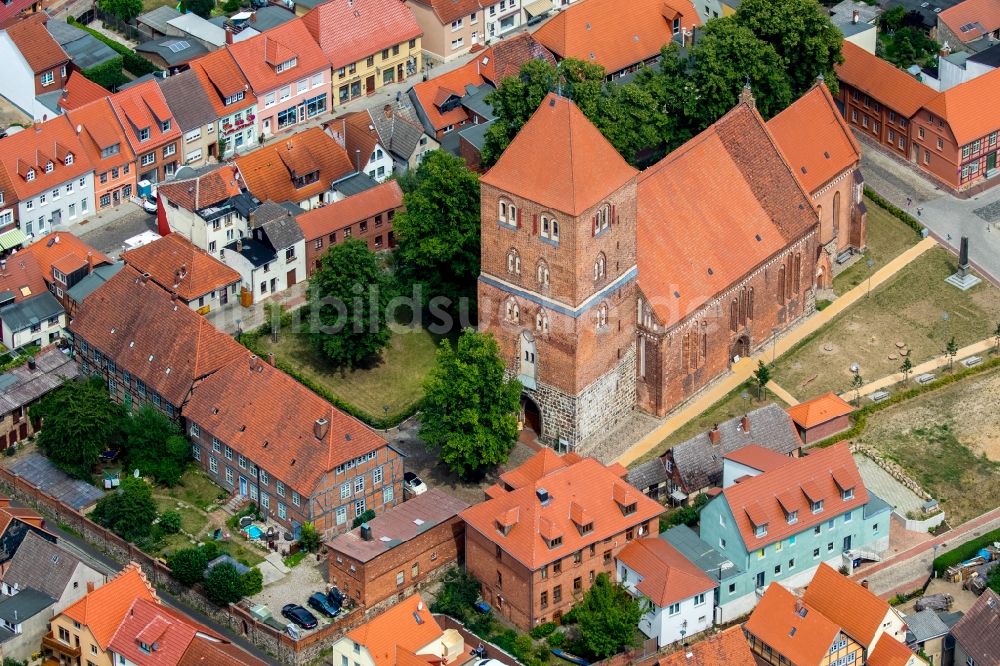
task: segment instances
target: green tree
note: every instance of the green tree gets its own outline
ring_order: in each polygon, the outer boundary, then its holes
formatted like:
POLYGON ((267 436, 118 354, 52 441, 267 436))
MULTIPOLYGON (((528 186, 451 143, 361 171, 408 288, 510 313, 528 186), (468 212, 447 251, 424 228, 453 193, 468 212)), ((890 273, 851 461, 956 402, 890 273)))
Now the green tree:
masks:
POLYGON ((699 90, 693 80, 689 60, 681 56, 680 47, 674 43, 662 47, 660 61, 657 67, 641 68, 634 82, 651 95, 665 116, 665 126, 662 137, 667 151, 672 150, 685 142, 702 130, 705 117, 700 108, 699 90))
POLYGON ((42 428, 37 440, 41 451, 58 467, 71 476, 90 481, 93 468, 101 452, 115 448, 120 438, 120 426, 125 411, 122 406, 109 400, 106 387, 100 377, 69 382, 49 394, 36 405, 29 408, 31 416, 42 420, 42 428))
POLYGON ((852 387, 855 392, 855 405, 860 404, 860 390, 864 385, 864 381, 859 372, 854 372, 852 379, 852 387))
POLYGON ((903 357, 903 361, 900 367, 900 371, 904 377, 904 383, 908 383, 909 376, 913 368, 913 364, 908 354, 903 357))
POLYGON ((182 8, 186 11, 191 12, 205 19, 210 18, 213 10, 215 7, 215 0, 182 0, 182 8))
POLYGON ((352 530, 363 524, 368 522, 372 520, 376 517, 376 512, 372 509, 367 509, 360 515, 355 518, 352 523, 352 530))
POLYGON ((259 593, 263 590, 263 575, 261 570, 256 567, 252 567, 242 575, 242 596, 249 597, 259 593))
POLYGON ((634 83, 621 85, 610 85, 599 99, 596 126, 620 154, 631 164, 650 163, 663 155, 669 126, 667 118, 657 100, 648 90, 634 83))
POLYGON ((996 566, 990 573, 987 583, 988 587, 1000 595, 1000 566, 996 566))
POLYGON ((319 351, 337 366, 354 368, 377 357, 389 342, 391 335, 387 320, 387 307, 390 296, 389 279, 378 258, 367 246, 367 241, 360 239, 351 239, 329 249, 310 281, 309 298, 312 313, 316 320, 311 335, 313 343, 319 351))
POLYGON ((453 473, 464 479, 481 478, 489 469, 506 462, 517 437, 517 413, 522 385, 516 380, 504 378, 505 367, 496 341, 491 335, 465 329, 454 348, 446 339, 442 341, 437 354, 436 365, 425 381, 425 395, 419 434, 429 449, 438 451, 441 459, 453 473))
POLYGON ((757 369, 753 373, 754 382, 757 384, 758 390, 758 400, 762 399, 762 394, 764 388, 771 378, 771 372, 767 365, 761 360, 759 360, 757 369))
POLYGON ((907 68, 914 64, 925 66, 934 64, 940 47, 937 42, 929 38, 921 27, 906 26, 896 30, 891 34, 880 34, 877 46, 877 54, 900 68, 907 68))
POLYGON ((479 597, 481 588, 479 581, 465 569, 457 566, 449 570, 446 574, 440 591, 431 607, 432 612, 444 614, 464 622, 466 621, 479 597))
POLYGON ((788 106, 793 98, 790 80, 780 56, 772 45, 759 39, 750 28, 729 19, 709 22, 696 46, 691 49, 691 56, 694 62, 693 78, 698 92, 698 114, 699 128, 707 127, 733 108, 737 102, 741 91, 749 80, 759 111, 767 119, 788 106))
POLYGON ((579 643, 584 652, 598 659, 604 659, 636 644, 635 639, 636 628, 643 611, 639 600, 634 597, 622 586, 611 582, 607 574, 602 572, 598 574, 592 586, 585 594, 582 601, 574 607, 574 613, 578 623, 580 636, 579 643))
POLYGON ((190 443, 183 437, 180 427, 152 405, 144 404, 122 421, 123 445, 123 462, 127 469, 139 469, 142 474, 152 477, 157 483, 169 486, 176 485, 190 460, 190 443))
POLYGON ((207 554, 203 548, 194 547, 179 550, 172 554, 167 561, 174 577, 181 583, 189 586, 201 582, 204 578, 205 569, 209 560, 207 554))
POLYGON ((97 503, 92 515, 96 522, 110 529, 127 541, 134 542, 150 534, 153 521, 156 517, 156 505, 152 497, 151 486, 141 479, 128 476, 122 480, 119 490, 104 496, 97 503))
POLYGON ((304 522, 300 528, 299 543, 301 549, 311 552, 317 551, 321 541, 321 536, 312 522, 304 522))
POLYGON ((143 5, 142 0, 99 0, 98 4, 101 10, 114 16, 127 23, 136 18, 143 10, 143 5))
POLYGON ((892 32, 902 27, 907 10, 904 6, 901 5, 885 10, 882 15, 878 18, 878 25, 882 32, 892 32))
POLYGON ((949 370, 952 370, 953 360, 958 352, 958 346, 954 336, 952 336, 949 340, 946 345, 945 352, 949 362, 949 370))
POLYGON ((238 601, 243 597, 244 581, 238 570, 231 564, 226 561, 215 566, 209 571, 204 580, 204 587, 208 597, 212 602, 220 606, 224 606, 238 601))
POLYGON ((181 516, 179 512, 174 510, 169 510, 161 513, 159 520, 159 524, 164 533, 169 534, 175 534, 180 532, 181 526, 181 516))
POLYGON ((475 301, 476 283, 480 270, 480 194, 478 176, 466 167, 462 159, 439 150, 428 154, 417 169, 415 189, 403 196, 406 210, 396 216, 393 225, 398 243, 396 257, 399 270, 409 282, 422 285, 424 303, 435 297, 447 297, 455 307, 463 297, 475 301))
POLYGON ((771 45, 781 59, 783 65, 782 69, 790 80, 792 99, 796 98, 811 87, 819 75, 823 76, 833 92, 837 92, 837 81, 833 66, 843 61, 841 53, 842 34, 832 22, 829 13, 815 0, 744 0, 735 14, 736 22, 752 31, 757 38, 771 45))

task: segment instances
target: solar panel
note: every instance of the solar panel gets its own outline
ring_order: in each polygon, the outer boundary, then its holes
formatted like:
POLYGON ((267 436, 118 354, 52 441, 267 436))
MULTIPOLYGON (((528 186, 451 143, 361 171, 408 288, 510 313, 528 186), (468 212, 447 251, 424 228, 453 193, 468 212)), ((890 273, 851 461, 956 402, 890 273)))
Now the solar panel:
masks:
POLYGON ((189 48, 190 47, 190 43, 186 41, 176 41, 168 44, 167 45, 170 50, 175 53, 178 53, 189 48))

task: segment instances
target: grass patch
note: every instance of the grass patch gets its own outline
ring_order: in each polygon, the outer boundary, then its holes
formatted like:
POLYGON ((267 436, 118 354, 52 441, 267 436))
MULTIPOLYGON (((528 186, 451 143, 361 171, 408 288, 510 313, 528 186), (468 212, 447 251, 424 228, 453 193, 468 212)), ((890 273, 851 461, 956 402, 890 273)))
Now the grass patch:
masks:
POLYGON ((942 248, 933 248, 905 267, 891 280, 849 308, 829 324, 779 359, 773 374, 773 380, 801 399, 829 391, 847 391, 851 386, 850 364, 860 362, 862 378, 867 382, 898 372, 901 363, 895 343, 902 342, 908 347, 914 365, 942 355, 947 341, 953 335, 960 347, 989 337, 996 326, 997 314, 1000 310, 1000 291, 984 282, 966 292, 959 291, 943 281, 958 268, 954 257, 942 248), (941 316, 946 310, 950 316, 947 321, 941 316))
POLYGON ((158 512, 162 513, 166 511, 177 511, 181 517, 181 527, 183 531, 196 536, 207 526, 208 522, 207 516, 202 510, 186 507, 182 508, 178 508, 174 499, 167 497, 155 497, 158 512))
POLYGON ((893 259, 920 240, 911 228, 888 211, 870 199, 866 197, 867 215, 867 248, 863 257, 837 275, 833 280, 833 287, 836 294, 840 295, 859 285, 867 279, 870 273, 883 267, 893 259), (874 260, 875 264, 871 270, 867 265, 867 260, 874 260))
POLYGON ((821 311, 828 307, 828 306, 832 304, 832 301, 824 299, 821 299, 816 301, 815 307, 817 311, 821 311))
POLYGON ((278 361, 291 367, 295 373, 325 389, 342 401, 369 415, 372 420, 381 420, 386 413, 390 415, 404 413, 412 409, 423 397, 423 381, 434 365, 438 339, 423 328, 408 328, 402 332, 394 332, 378 363, 370 368, 343 371, 335 367, 315 350, 305 333, 283 332, 275 344, 268 335, 261 335, 254 344, 265 353, 273 352, 278 361))
POLYGON ((222 541, 218 542, 221 550, 230 555, 235 559, 248 566, 255 566, 264 560, 264 554, 260 551, 250 546, 243 543, 240 537, 234 535, 227 541, 222 541))
POLYGON ((284 558, 283 562, 288 568, 293 568, 299 564, 303 561, 307 555, 307 551, 303 550, 300 550, 295 553, 284 558))
POLYGON ((163 493, 172 498, 197 507, 206 511, 210 508, 217 505, 228 496, 227 492, 214 483, 200 468, 190 465, 182 476, 178 484, 172 488, 164 489, 163 493))

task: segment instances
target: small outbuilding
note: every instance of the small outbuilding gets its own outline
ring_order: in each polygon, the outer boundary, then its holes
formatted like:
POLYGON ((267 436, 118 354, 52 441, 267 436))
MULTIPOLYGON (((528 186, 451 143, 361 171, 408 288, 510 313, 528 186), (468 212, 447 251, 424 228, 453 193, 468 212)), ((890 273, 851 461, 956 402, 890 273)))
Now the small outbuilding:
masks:
POLYGON ((797 432, 804 445, 808 445, 822 440, 845 430, 851 427, 850 414, 854 411, 854 407, 834 393, 830 392, 786 409, 794 424, 797 432))

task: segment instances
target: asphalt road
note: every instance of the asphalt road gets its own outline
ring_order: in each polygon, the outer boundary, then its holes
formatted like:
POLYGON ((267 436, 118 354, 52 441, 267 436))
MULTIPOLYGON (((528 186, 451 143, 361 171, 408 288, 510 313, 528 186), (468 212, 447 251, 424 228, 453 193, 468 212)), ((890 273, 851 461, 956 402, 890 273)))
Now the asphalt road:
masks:
POLYGON ((102 224, 90 230, 86 230, 86 225, 79 227, 75 230, 82 240, 116 260, 122 249, 122 245, 125 240, 146 231, 156 231, 155 216, 145 212, 135 206, 128 204, 131 209, 112 220, 102 224))

